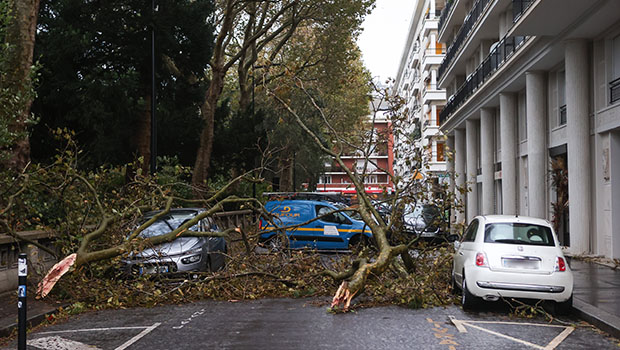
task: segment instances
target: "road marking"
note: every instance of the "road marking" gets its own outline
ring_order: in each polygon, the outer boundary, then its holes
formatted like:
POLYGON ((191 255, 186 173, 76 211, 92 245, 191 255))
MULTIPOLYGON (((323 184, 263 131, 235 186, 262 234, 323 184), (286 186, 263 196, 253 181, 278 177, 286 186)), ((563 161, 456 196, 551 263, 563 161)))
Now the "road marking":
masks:
POLYGON ((57 336, 52 336, 50 337, 44 337, 31 340, 27 342, 28 345, 39 349, 52 350, 98 350, 99 348, 89 345, 57 336))
POLYGON ((156 323, 151 326, 145 329, 140 333, 129 340, 120 346, 115 349, 116 350, 123 350, 125 349, 146 335, 159 326, 162 323, 156 323))
POLYGON ((460 333, 467 333, 465 326, 468 326, 496 336, 511 340, 516 342, 536 349, 547 350, 553 350, 559 345, 574 331, 575 327, 567 326, 531 323, 509 322, 499 321, 484 321, 462 320, 458 320, 452 316, 448 317, 460 333), (560 328, 564 329, 563 331, 544 347, 536 344, 531 343, 521 339, 516 338, 494 331, 475 325, 476 324, 500 324, 507 325, 530 326, 560 328))
POLYGON ((192 320, 201 315, 203 315, 206 310, 204 308, 200 310, 193 313, 191 316, 186 319, 182 320, 180 325, 178 326, 174 326, 171 328, 175 329, 179 329, 183 328, 186 324, 189 324, 192 320))
POLYGON ((41 332, 36 333, 38 334, 50 334, 69 333, 86 332, 99 331, 122 330, 140 329, 144 330, 153 326, 134 326, 132 327, 118 327, 96 328, 87 329, 65 330, 53 331, 41 332))

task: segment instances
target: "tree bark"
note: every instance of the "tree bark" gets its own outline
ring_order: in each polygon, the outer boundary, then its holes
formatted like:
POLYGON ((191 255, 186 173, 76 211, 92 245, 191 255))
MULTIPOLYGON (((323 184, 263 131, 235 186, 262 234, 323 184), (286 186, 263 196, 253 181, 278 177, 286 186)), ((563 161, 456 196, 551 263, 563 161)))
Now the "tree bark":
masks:
POLYGON ((23 169, 30 160, 30 147, 27 126, 27 122, 29 118, 32 102, 32 95, 30 91, 32 86, 31 78, 33 59, 33 54, 37 21, 39 6, 39 0, 12 0, 11 5, 14 17, 9 31, 7 41, 15 47, 14 55, 11 59, 15 68, 11 73, 10 82, 17 96, 26 96, 20 111, 16 115, 15 119, 9 123, 9 130, 20 135, 11 148, 9 157, 4 166, 16 170, 23 169))

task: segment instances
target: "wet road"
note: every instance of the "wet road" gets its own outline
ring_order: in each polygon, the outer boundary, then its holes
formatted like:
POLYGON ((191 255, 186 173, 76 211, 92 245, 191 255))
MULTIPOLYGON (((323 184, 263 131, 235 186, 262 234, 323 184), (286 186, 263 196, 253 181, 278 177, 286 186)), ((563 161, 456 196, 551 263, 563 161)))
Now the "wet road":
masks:
POLYGON ((506 311, 489 312, 496 307, 490 306, 477 313, 465 313, 457 306, 417 310, 394 307, 378 307, 358 310, 347 314, 331 314, 326 311, 326 304, 315 299, 268 299, 250 302, 225 302, 207 301, 177 306, 172 305, 146 309, 109 310, 83 314, 61 324, 43 328, 29 335, 29 349, 200 349, 441 349, 445 350, 468 349, 618 349, 613 340, 587 326, 580 325, 578 320, 568 320, 571 324, 548 323, 543 319, 511 319, 506 311))

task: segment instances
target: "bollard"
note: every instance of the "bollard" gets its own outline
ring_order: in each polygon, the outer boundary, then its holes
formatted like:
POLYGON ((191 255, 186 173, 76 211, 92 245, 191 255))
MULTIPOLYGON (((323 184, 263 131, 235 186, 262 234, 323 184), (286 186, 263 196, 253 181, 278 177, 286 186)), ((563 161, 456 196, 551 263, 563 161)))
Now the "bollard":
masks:
POLYGON ((24 253, 20 253, 18 257, 18 350, 26 350, 26 342, 27 304, 27 292, 26 288, 27 276, 27 255, 24 253))

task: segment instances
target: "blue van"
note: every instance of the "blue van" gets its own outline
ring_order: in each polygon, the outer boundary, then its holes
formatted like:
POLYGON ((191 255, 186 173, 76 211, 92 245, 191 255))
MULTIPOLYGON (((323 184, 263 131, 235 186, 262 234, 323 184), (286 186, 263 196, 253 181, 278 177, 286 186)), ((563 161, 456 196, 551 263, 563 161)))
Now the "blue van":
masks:
MULTIPOLYGON (((320 250, 344 250, 349 249, 350 245, 367 242, 372 236, 372 232, 365 224, 357 212, 353 211, 345 211, 333 213, 304 225, 286 230, 290 248, 310 248, 320 250)), ((305 200, 285 200, 277 201, 268 201, 265 205, 266 210, 273 215, 273 221, 276 227, 262 218, 261 223, 261 231, 267 231, 279 227, 284 227, 304 223, 339 209, 347 207, 341 204, 323 201, 305 200)), ((279 241, 277 235, 279 231, 261 233, 261 241, 267 241, 273 249, 284 243, 279 241)))

